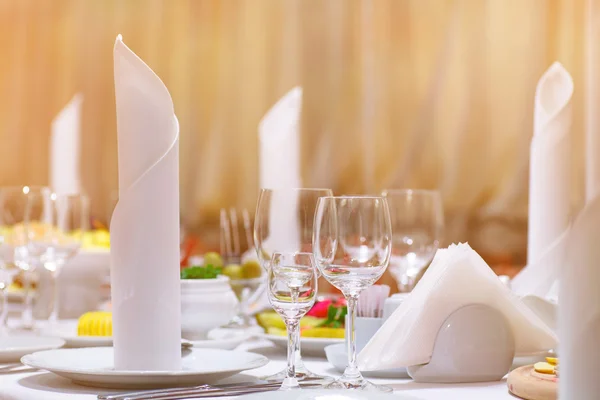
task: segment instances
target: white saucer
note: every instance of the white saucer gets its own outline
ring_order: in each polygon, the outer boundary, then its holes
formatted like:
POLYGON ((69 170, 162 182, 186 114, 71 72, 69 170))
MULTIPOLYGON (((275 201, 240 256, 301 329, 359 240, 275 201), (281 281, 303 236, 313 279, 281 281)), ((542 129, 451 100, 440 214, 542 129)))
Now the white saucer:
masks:
MULTIPOLYGON (((301 348, 302 354, 321 357, 325 356, 325 348, 330 345, 344 343, 344 339, 334 338, 323 338, 301 337, 301 348)), ((261 337, 271 341, 277 346, 286 349, 287 347, 287 336, 281 336, 268 334, 264 334, 259 337, 261 337)))
POLYGON ((252 333, 242 330, 222 328, 212 329, 208 334, 208 339, 202 340, 191 341, 192 345, 197 348, 215 348, 219 349, 232 350, 239 346, 242 343, 254 336, 252 333))
POLYGON ((44 350, 55 349, 62 347, 65 343, 65 341, 61 339, 52 337, 30 336, 6 336, 4 337, 0 337, 0 363, 7 363, 18 362, 20 358, 28 354, 44 350))
MULTIPOLYGON (((325 348, 325 351, 328 362, 339 372, 343 373, 347 365, 348 361, 345 343, 330 345, 325 348)), ((362 375, 368 378, 395 379, 410 379, 406 368, 397 368, 397 369, 374 371, 361 371, 362 375)))
POLYGON ((400 393, 389 393, 367 392, 351 390, 314 390, 291 390, 283 392, 277 391, 253 394, 247 396, 243 396, 243 399, 252 400, 279 400, 283 398, 287 400, 419 400, 415 397, 400 393))
POLYGON ((94 387, 127 389, 171 387, 178 386, 193 386, 203 384, 210 384, 238 373, 242 371, 261 367, 268 363, 268 359, 264 356, 252 353, 214 349, 190 349, 190 353, 182 359, 183 369, 179 371, 115 371, 113 365, 113 348, 99 347, 97 348, 65 349, 44 351, 24 356, 21 360, 23 364, 40 369, 44 369, 70 380, 77 384, 94 387))

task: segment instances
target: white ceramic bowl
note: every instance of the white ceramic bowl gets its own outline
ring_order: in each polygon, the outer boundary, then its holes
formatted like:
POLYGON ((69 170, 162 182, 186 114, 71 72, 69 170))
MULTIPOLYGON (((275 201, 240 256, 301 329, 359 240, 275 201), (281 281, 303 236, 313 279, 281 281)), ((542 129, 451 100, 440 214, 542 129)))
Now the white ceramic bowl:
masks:
POLYGON ((182 337, 189 340, 198 340, 205 339, 209 331, 226 324, 235 316, 239 305, 236 297, 230 286, 228 277, 222 275, 214 279, 181 279, 181 315, 182 337))

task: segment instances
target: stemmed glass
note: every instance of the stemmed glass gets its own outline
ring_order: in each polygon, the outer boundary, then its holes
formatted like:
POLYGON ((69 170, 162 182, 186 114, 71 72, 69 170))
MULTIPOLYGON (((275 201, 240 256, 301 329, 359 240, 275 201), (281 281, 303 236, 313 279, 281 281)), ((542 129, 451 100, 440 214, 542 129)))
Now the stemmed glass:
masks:
MULTIPOLYGON (((332 190, 324 188, 291 188, 287 189, 261 189, 256 210, 254 226, 254 244, 260 264, 267 271, 273 255, 277 252, 312 252, 312 239, 316 206, 319 198, 325 196, 333 196, 332 190)), ((306 377, 328 379, 308 371, 304 365, 301 356, 300 338, 297 339, 295 352, 296 362, 296 377, 301 380, 306 377)), ((285 370, 265 379, 272 380, 280 380, 285 378, 286 374, 285 370)))
POLYGON ((8 267, 14 264, 22 271, 25 297, 21 328, 32 329, 34 325, 33 320, 33 283, 32 275, 37 268, 38 262, 29 254, 28 247, 29 237, 34 236, 37 230, 32 227, 28 228, 28 221, 45 219, 44 210, 44 198, 49 198, 51 191, 48 187, 25 186, 0 188, 0 217, 1 255, 3 264, 8 267))
POLYGON ((316 263, 322 274, 329 282, 343 293, 347 302, 348 311, 347 344, 348 364, 343 375, 326 387, 337 389, 355 389, 375 391, 391 391, 391 388, 373 384, 364 379, 357 367, 356 360, 355 325, 357 302, 362 291, 376 282, 386 270, 390 259, 392 244, 392 234, 390 216, 386 199, 382 197, 356 196, 344 196, 342 197, 324 197, 319 199, 315 216, 313 243, 313 251, 316 263))
POLYGON ((404 190, 385 190, 382 195, 387 199, 390 211, 393 233, 393 249, 389 268, 398 285, 400 292, 411 292, 418 281, 424 269, 429 265, 439 246, 442 237, 444 224, 444 215, 440 192, 432 190, 420 190, 406 189, 404 190))
POLYGON ((28 242, 28 250, 31 256, 39 260, 51 274, 54 287, 54 299, 52 311, 49 317, 50 323, 56 323, 58 319, 60 293, 58 283, 58 278, 66 262, 77 254, 81 246, 84 233, 89 228, 89 202, 86 196, 80 194, 64 195, 51 194, 43 198, 43 209, 44 223, 40 226, 40 222, 33 219, 26 219, 29 233, 28 242))
POLYGON ((312 253, 274 253, 268 273, 267 291, 269 302, 274 309, 283 319, 286 325, 288 339, 286 376, 280 388, 284 390, 300 388, 296 375, 295 364, 296 359, 295 355, 296 343, 299 339, 299 328, 300 320, 314 305, 318 289, 318 277, 312 253))

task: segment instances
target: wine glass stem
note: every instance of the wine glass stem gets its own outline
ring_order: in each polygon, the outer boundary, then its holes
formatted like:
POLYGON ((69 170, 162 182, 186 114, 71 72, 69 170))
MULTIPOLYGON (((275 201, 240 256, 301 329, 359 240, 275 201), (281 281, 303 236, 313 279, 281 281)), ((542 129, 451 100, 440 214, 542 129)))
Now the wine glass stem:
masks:
POLYGON ((299 332, 299 319, 286 319, 286 325, 288 337, 287 360, 287 375, 282 385, 282 388, 290 388, 299 386, 297 381, 295 377, 296 375, 295 365, 296 355, 296 349, 298 340, 299 332))
POLYGON ((58 282, 58 278, 60 269, 60 266, 56 265, 54 269, 51 273, 52 281, 53 281, 54 299, 52 311, 49 318, 50 322, 55 323, 58 321, 58 316, 60 304, 59 305, 60 293, 58 282))
POLYGON ((348 364, 344 374, 346 376, 360 376, 356 363, 356 345, 355 330, 356 308, 358 297, 357 295, 350 295, 346 296, 348 311, 348 324, 347 331, 348 339, 346 342, 347 346, 348 364))

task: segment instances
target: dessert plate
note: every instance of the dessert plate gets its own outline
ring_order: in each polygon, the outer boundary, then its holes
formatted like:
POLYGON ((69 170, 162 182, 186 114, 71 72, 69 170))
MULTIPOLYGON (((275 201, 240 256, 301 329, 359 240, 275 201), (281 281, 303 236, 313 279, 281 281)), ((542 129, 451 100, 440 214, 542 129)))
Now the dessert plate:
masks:
POLYGON ((238 373, 242 371, 261 367, 268 363, 268 359, 261 355, 246 352, 215 349, 190 349, 188 355, 182 359, 182 369, 177 371, 135 371, 115 370, 113 360, 113 348, 104 347, 94 348, 63 349, 38 352, 24 356, 20 361, 24 364, 34 368, 43 369, 70 380, 75 383, 86 386, 121 389, 138 389, 183 386, 193 386, 203 384, 210 384, 238 373))
POLYGON ((44 350, 55 349, 62 347, 65 343, 65 341, 59 338, 38 336, 4 336, 0 338, 0 363, 7 363, 18 362, 20 358, 28 354, 44 350))

